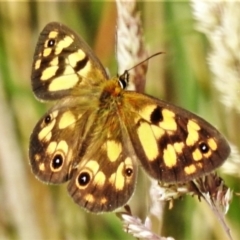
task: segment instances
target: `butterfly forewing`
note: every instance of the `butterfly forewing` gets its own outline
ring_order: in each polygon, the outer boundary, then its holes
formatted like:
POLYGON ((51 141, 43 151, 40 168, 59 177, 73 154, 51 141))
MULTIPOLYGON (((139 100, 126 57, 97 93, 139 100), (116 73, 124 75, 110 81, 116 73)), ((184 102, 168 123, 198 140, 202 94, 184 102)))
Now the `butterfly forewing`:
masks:
POLYGON ((105 70, 96 56, 92 52, 89 46, 74 32, 67 27, 60 23, 52 22, 47 25, 42 31, 39 38, 36 48, 32 68, 32 73, 31 77, 32 81, 32 88, 35 94, 39 99, 48 100, 53 100, 62 98, 62 97, 70 95, 73 88, 82 88, 97 85, 108 78, 105 70))
POLYGON ((124 103, 127 107, 128 114, 125 115, 125 120, 131 140, 137 156, 144 168, 150 176, 161 181, 170 183, 185 182, 195 178, 199 177, 212 171, 221 165, 226 159, 230 152, 230 147, 225 139, 216 129, 203 119, 183 109, 151 97, 133 92, 125 92, 124 97, 125 101, 124 103))

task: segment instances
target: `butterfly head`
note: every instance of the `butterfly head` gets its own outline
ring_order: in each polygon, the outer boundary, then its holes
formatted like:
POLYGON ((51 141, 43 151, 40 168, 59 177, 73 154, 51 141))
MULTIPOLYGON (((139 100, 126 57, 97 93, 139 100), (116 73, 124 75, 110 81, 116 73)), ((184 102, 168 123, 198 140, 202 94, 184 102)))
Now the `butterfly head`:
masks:
POLYGON ((119 86, 123 89, 126 89, 127 85, 128 87, 129 79, 129 74, 128 70, 125 70, 123 74, 119 76, 118 81, 119 86))

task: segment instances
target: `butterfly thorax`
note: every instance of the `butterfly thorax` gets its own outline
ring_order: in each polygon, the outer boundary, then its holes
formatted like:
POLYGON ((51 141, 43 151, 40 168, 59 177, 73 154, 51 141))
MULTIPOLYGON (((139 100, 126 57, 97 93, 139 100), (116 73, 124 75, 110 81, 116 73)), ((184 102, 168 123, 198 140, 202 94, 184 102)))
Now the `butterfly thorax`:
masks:
POLYGON ((100 96, 100 103, 101 107, 105 107, 103 106, 106 105, 110 104, 114 102, 116 103, 122 96, 123 90, 119 84, 118 80, 119 79, 115 77, 109 80, 104 83, 102 92, 100 96))

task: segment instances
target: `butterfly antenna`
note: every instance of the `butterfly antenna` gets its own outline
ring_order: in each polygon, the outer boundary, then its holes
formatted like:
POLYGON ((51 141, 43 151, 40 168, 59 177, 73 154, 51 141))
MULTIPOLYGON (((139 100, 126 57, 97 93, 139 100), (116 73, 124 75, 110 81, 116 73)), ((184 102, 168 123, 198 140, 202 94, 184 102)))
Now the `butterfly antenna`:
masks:
POLYGON ((163 54, 166 52, 158 52, 148 57, 142 61, 130 68, 124 71, 124 73, 120 75, 118 80, 119 82, 120 87, 123 89, 125 89, 127 87, 129 80, 129 71, 133 69, 147 61, 152 58, 161 54, 163 54))
POLYGON ((161 54, 164 54, 166 52, 158 52, 148 57, 134 66, 127 70, 124 71, 129 71, 142 64, 152 58, 161 54))

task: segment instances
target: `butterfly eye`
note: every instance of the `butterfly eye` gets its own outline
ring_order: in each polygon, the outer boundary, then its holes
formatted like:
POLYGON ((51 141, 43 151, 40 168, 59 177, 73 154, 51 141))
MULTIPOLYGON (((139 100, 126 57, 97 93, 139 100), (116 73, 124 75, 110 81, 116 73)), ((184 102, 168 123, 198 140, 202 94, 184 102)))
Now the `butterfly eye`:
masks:
POLYGON ((53 47, 55 44, 55 40, 54 39, 50 39, 47 44, 48 47, 53 47))
POLYGON ((82 172, 79 176, 78 178, 78 182, 80 186, 85 186, 89 183, 90 179, 90 174, 87 172, 82 172))
POLYGON ((52 161, 52 167, 54 170, 58 170, 63 164, 63 157, 59 154, 55 155, 55 156, 52 161))
POLYGON ((127 70, 123 73, 123 74, 119 76, 118 81, 119 86, 123 89, 125 89, 127 87, 129 80, 129 74, 127 70))
POLYGON ((203 142, 199 144, 199 150, 203 153, 207 153, 209 150, 209 146, 205 143, 203 142))

